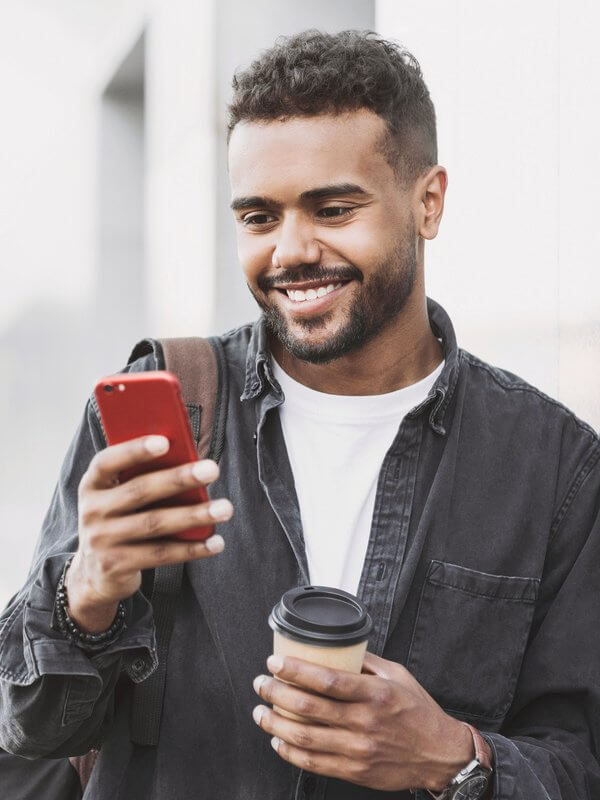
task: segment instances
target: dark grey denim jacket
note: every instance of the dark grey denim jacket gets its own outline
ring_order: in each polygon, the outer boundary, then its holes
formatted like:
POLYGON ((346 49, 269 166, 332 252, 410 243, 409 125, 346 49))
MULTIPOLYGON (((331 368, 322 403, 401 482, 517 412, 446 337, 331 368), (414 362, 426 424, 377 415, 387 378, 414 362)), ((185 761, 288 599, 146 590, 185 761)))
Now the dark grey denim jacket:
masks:
MULTIPOLYGON (((580 800, 600 797, 600 772, 594 751, 600 741, 600 521, 600 445, 597 435, 569 411, 510 373, 491 367, 457 348, 452 325, 442 308, 429 301, 431 324, 444 345, 446 365, 426 400, 406 416, 381 466, 370 538, 358 592, 375 622, 369 650, 406 666, 448 712, 479 727, 491 742, 495 759, 494 800, 580 800)), ((3 613, 0 630, 0 748, 31 757, 81 754, 100 739, 104 746, 85 798, 254 800, 408 798, 408 792, 381 793, 341 781, 308 775, 279 758, 251 719, 251 710, 259 701, 251 685, 272 649, 267 614, 285 590, 308 581, 306 556, 294 483, 276 410, 284 398, 271 372, 264 322, 223 335, 231 388, 226 442, 219 479, 210 494, 231 497, 237 513, 221 528, 227 549, 216 558, 187 565, 169 652, 165 702, 159 747, 152 750, 153 774, 146 771, 148 753, 133 752, 128 730, 132 681, 142 681, 157 665, 151 608, 140 592, 128 602, 127 629, 107 651, 90 658, 51 627, 55 589, 63 563, 77 545, 77 485, 93 454, 105 445, 94 409, 89 405, 65 461, 41 535, 28 583, 3 613), (153 790, 140 788, 150 773, 153 790)), ((323 487, 322 503, 337 493, 334 485, 323 487)), ((149 356, 132 369, 154 368, 149 356)))

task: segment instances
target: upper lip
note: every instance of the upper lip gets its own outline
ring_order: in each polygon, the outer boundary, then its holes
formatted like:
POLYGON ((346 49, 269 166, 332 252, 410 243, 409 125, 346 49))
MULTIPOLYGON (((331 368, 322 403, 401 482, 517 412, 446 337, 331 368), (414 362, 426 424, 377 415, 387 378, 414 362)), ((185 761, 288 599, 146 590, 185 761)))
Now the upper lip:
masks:
POLYGON ((351 279, 330 278, 313 281, 294 283, 289 283, 282 285, 276 285, 271 288, 286 291, 293 290, 305 290, 322 286, 335 285, 339 283, 347 282, 351 279))

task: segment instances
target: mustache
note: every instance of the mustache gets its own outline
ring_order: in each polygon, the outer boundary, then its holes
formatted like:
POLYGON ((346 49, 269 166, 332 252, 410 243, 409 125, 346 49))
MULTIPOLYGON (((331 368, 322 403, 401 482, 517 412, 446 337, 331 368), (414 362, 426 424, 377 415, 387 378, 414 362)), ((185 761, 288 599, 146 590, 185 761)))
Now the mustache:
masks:
POLYGON ((342 281, 354 280, 363 281, 363 274, 358 268, 352 265, 325 268, 318 265, 302 265, 290 270, 281 270, 277 276, 262 276, 257 279, 257 284, 261 291, 266 292, 273 288, 300 282, 317 281, 327 283, 336 283, 342 281))

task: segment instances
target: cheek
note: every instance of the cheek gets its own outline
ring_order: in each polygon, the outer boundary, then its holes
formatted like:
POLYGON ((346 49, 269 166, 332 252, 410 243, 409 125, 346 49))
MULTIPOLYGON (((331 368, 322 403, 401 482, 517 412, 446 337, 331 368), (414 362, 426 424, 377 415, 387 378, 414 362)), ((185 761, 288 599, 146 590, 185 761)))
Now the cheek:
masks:
POLYGON ((346 263, 350 263, 361 269, 368 271, 369 267, 378 263, 382 254, 388 245, 389 231, 386 237, 379 231, 367 225, 350 225, 345 228, 334 231, 327 237, 327 248, 334 254, 338 254, 346 263))
POLYGON ((273 248, 263 237, 247 235, 240 233, 237 238, 237 250, 239 260, 247 281, 252 285, 256 284, 256 281, 259 276, 270 268, 273 248))

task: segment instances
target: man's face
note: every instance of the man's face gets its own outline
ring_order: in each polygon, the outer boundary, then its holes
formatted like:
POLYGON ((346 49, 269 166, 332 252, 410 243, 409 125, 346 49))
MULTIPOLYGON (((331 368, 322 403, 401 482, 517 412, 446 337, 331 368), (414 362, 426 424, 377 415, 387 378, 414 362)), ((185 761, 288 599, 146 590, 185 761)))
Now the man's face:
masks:
POLYGON ((250 290, 265 314, 270 328, 286 350, 299 359, 315 363, 324 363, 356 350, 396 319, 412 290, 416 271, 417 238, 409 191, 403 189, 381 150, 381 138, 386 129, 383 120, 366 109, 353 112, 281 121, 241 123, 233 131, 229 148, 229 158, 232 204, 237 224, 238 253, 250 290))

